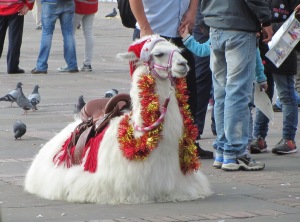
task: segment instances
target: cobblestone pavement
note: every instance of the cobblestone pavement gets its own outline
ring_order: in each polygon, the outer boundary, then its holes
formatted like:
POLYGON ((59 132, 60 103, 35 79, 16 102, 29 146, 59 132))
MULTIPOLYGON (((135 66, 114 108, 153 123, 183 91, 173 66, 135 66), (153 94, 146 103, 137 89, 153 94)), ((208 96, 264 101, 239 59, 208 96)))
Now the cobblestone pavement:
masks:
MULTIPOLYGON (((125 52, 131 42, 132 30, 123 28, 119 18, 111 19, 104 19, 105 15, 111 12, 116 3, 101 2, 94 26, 95 34, 95 52, 93 65, 93 72, 85 73, 61 74, 55 70, 65 65, 62 52, 63 44, 59 24, 56 25, 49 62, 48 75, 30 75, 30 70, 34 68, 38 52, 41 32, 35 28, 31 13, 26 16, 20 67, 26 70, 26 75, 6 75, 6 59, 7 41, 0 63, 0 97, 15 88, 16 83, 20 80, 23 84, 23 90, 27 96, 35 84, 39 84, 42 100, 38 107, 38 111, 22 115, 23 111, 15 106, 10 108, 8 103, 0 102, 0 222, 14 221, 87 221, 91 222, 102 221, 110 222, 169 221, 216 221, 220 222, 237 221, 287 221, 296 222, 300 221, 300 166, 299 153, 283 156, 275 156, 269 151, 281 139, 281 131, 282 113, 275 113, 275 122, 270 126, 270 130, 267 140, 269 152, 264 154, 254 155, 255 159, 266 162, 265 170, 258 172, 226 172, 212 168, 212 160, 202 160, 202 171, 209 177, 214 195, 204 200, 170 203, 157 203, 133 205, 115 205, 81 204, 71 203, 41 199, 23 191, 23 182, 26 171, 31 161, 42 145, 73 120, 72 111, 79 95, 83 95, 86 101, 96 98, 102 97, 107 90, 115 88, 122 92, 128 92, 130 87, 129 70, 127 63, 116 60, 115 55, 120 52, 125 52), (21 140, 13 140, 12 125, 18 118, 27 124, 27 132, 21 140)), ((212 142, 214 138, 209 128, 210 122, 208 114, 206 127, 200 144, 206 149, 212 150, 212 142)), ((82 64, 84 40, 82 30, 77 30, 76 39, 77 43, 78 65, 82 64)), ((298 131, 296 142, 300 146, 300 135, 298 131)))

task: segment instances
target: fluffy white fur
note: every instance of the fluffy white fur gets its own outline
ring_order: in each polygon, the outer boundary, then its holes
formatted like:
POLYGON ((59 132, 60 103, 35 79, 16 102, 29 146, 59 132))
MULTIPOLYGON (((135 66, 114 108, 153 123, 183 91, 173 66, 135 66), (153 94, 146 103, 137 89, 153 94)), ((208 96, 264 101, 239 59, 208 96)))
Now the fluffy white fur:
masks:
MULTIPOLYGON (((66 168, 62 166, 55 166, 53 163, 53 157, 61 148, 63 144, 80 121, 76 121, 69 125, 47 143, 38 153, 29 169, 25 179, 25 190, 29 192, 48 199, 64 200, 72 202, 92 202, 104 204, 121 204, 192 200, 205 197, 211 194, 207 179, 200 171, 187 175, 183 175, 180 169, 178 151, 178 140, 182 135, 183 124, 182 119, 175 96, 173 91, 167 111, 162 134, 163 136, 158 146, 145 161, 130 161, 124 157, 119 147, 117 139, 117 131, 119 123, 122 117, 113 118, 105 134, 98 153, 98 164, 96 173, 90 173, 83 170, 83 164, 66 168)), ((138 96, 139 89, 137 85, 137 82, 141 74, 147 72, 147 68, 141 65, 136 70, 133 76, 130 94, 133 102, 133 119, 138 125, 142 125, 142 119, 140 115, 140 100, 138 96)), ((173 67, 173 75, 177 77, 183 77, 187 69, 186 62, 179 53, 175 53, 172 61, 173 67)), ((153 53, 158 50, 167 54, 159 58, 153 58, 158 62, 165 65, 168 58, 168 53, 176 47, 168 42, 159 42, 154 46, 153 53)), ((157 91, 160 96, 160 103, 163 104, 170 91, 170 81, 167 79, 157 79, 157 91)), ((142 135, 138 131, 135 136, 142 135)), ((161 75, 167 75, 162 72, 161 75)))

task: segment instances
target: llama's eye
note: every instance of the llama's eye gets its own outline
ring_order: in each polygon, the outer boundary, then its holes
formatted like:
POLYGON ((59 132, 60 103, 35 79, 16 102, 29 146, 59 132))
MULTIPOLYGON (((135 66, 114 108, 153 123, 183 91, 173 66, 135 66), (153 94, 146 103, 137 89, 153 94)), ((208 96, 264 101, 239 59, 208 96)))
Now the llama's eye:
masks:
POLYGON ((155 55, 154 56, 159 58, 160 57, 161 57, 165 54, 161 52, 157 52, 153 54, 155 55))

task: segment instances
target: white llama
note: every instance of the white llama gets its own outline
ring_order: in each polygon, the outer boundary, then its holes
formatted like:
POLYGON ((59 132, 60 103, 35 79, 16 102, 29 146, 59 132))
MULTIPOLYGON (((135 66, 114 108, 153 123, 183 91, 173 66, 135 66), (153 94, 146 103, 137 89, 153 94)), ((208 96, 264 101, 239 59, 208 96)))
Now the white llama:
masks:
POLYGON ((193 200, 209 196, 211 193, 207 179, 198 169, 199 161, 196 156, 196 149, 190 136, 194 133, 189 131, 190 123, 186 123, 189 119, 185 104, 186 96, 181 94, 185 91, 184 78, 188 70, 187 62, 181 55, 177 47, 164 39, 154 35, 144 38, 133 43, 129 48, 129 53, 119 54, 123 59, 133 58, 135 63, 131 62, 132 78, 132 86, 130 92, 132 103, 132 112, 113 118, 106 129, 97 152, 97 164, 95 172, 89 172, 83 168, 89 152, 86 152, 81 164, 67 167, 63 164, 58 165, 54 163, 55 156, 59 153, 63 145, 80 121, 76 121, 69 125, 42 147, 29 169, 25 179, 25 190, 44 198, 77 202, 91 202, 105 204, 122 204, 193 200), (129 148, 133 143, 137 147, 129 148), (181 88, 181 92, 176 87, 181 88))

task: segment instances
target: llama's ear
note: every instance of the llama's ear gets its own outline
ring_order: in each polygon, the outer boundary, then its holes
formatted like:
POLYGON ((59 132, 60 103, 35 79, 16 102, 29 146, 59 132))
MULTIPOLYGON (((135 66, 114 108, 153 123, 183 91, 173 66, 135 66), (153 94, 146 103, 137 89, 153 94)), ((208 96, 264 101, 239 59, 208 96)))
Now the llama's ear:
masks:
POLYGON ((128 52, 124 53, 118 53, 116 57, 118 58, 116 59, 123 61, 123 60, 127 60, 132 61, 137 59, 137 58, 134 52, 128 52))

